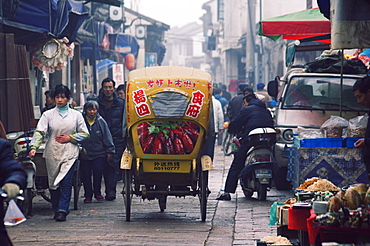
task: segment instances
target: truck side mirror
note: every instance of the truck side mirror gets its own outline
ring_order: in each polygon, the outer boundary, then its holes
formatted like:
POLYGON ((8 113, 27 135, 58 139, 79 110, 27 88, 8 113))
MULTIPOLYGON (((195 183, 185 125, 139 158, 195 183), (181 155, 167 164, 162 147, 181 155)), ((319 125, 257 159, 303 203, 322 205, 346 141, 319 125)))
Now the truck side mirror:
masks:
POLYGON ((276 98, 278 94, 279 91, 278 88, 280 80, 279 76, 276 76, 274 80, 273 81, 269 81, 267 88, 268 94, 273 97, 276 98))

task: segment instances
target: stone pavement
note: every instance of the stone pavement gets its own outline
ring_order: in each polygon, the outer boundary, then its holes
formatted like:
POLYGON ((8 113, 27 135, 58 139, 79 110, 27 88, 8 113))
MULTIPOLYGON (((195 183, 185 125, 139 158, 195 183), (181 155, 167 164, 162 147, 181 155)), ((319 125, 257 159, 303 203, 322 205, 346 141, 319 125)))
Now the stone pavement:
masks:
POLYGON ((283 192, 272 189, 268 194, 266 201, 259 201, 255 198, 246 199, 239 186, 236 194, 232 194, 232 201, 217 201, 216 198, 223 187, 232 158, 222 155, 221 146, 216 146, 215 152, 214 169, 210 171, 209 184, 211 192, 207 205, 207 222, 201 222, 200 215, 199 199, 195 197, 178 198, 168 197, 167 207, 164 212, 160 212, 157 200, 149 201, 144 201, 139 197, 133 197, 131 219, 130 223, 125 221, 125 210, 121 192, 123 183, 119 182, 117 189, 117 200, 110 202, 106 201, 102 202, 95 201, 91 204, 83 204, 83 188, 81 190, 78 210, 71 210, 66 222, 55 222, 52 218, 52 212, 49 204, 39 196, 34 197, 34 215, 25 222, 14 227, 7 228, 10 236, 15 246, 46 245, 163 245, 255 245, 255 241, 269 235, 276 235, 276 226, 268 226, 270 205, 275 201, 284 201, 294 195, 290 192, 283 192))

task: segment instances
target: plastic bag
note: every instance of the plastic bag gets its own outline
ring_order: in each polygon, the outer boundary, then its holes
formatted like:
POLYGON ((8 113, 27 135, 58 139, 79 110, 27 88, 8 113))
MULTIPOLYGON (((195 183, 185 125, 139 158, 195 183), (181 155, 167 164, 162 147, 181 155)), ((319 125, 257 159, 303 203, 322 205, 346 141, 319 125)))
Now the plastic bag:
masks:
POLYGON ((324 122, 320 128, 322 132, 322 135, 326 138, 338 137, 342 137, 343 135, 343 129, 347 128, 349 124, 348 120, 338 116, 331 116, 328 120, 324 122))
POLYGON ((7 209, 5 214, 4 221, 4 225, 9 226, 14 226, 26 221, 26 219, 25 217, 13 199, 9 201, 7 209))
POLYGON ((296 130, 295 129, 295 134, 298 134, 298 137, 301 139, 310 139, 321 138, 323 137, 322 134, 319 129, 311 129, 298 126, 296 130))
POLYGON ((361 115, 363 116, 358 116, 349 120, 349 124, 347 133, 347 137, 364 137, 365 135, 368 119, 368 115, 361 115))
POLYGON ((270 220, 268 225, 270 226, 274 226, 278 222, 277 211, 277 207, 280 206, 284 205, 284 203, 281 203, 275 202, 271 205, 270 212, 270 220))

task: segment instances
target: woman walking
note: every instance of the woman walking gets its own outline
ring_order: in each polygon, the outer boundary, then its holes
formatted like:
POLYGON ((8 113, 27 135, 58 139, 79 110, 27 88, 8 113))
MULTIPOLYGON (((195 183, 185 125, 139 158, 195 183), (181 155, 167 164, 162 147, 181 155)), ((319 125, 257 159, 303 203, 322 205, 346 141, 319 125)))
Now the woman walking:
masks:
POLYGON ((92 100, 86 102, 84 106, 83 113, 84 119, 89 131, 90 137, 82 145, 83 151, 80 157, 80 166, 81 180, 83 184, 85 193, 84 203, 91 203, 93 195, 99 201, 103 201, 104 198, 101 194, 101 185, 103 173, 106 162, 111 160, 115 151, 115 149, 110 131, 106 122, 98 113, 99 106, 97 102, 92 100), (91 176, 93 176, 93 181, 91 181, 91 176))
POLYGON ((33 157, 44 139, 45 135, 49 135, 43 155, 45 159, 47 168, 49 187, 51 198, 52 207, 55 213, 54 218, 57 221, 65 221, 68 214, 71 197, 72 185, 72 178, 76 167, 76 163, 79 153, 79 148, 78 144, 90 136, 81 113, 69 107, 68 102, 70 98, 70 91, 68 87, 61 84, 55 86, 54 97, 56 103, 56 107, 43 113, 37 125, 31 145, 29 156, 33 157))

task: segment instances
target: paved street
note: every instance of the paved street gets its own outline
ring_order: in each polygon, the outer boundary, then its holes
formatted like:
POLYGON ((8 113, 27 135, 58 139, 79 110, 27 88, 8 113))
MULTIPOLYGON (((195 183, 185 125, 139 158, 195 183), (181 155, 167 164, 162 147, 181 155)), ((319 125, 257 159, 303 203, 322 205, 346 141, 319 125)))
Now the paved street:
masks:
MULTIPOLYGON (((245 198, 239 187, 237 193, 232 195, 232 201, 217 201, 216 197, 223 186, 232 157, 224 157, 220 146, 216 146, 214 165, 214 169, 210 171, 209 186, 212 193, 209 196, 206 222, 201 222, 200 214, 199 199, 195 197, 177 198, 169 196, 165 212, 160 212, 157 200, 149 201, 144 201, 139 197, 133 197, 131 221, 125 222, 125 210, 122 195, 118 194, 115 201, 94 202, 90 204, 83 204, 83 188, 81 190, 78 210, 71 210, 66 222, 56 222, 52 219, 53 213, 50 205, 39 196, 34 198, 34 215, 25 222, 17 226, 8 228, 8 232, 15 245, 134 245, 255 245, 255 240, 268 235, 276 235, 276 226, 268 226, 270 205, 275 201, 284 201, 294 195, 290 192, 282 192, 274 190, 268 192, 267 201, 261 202, 254 198, 250 199, 245 198)), ((120 180, 117 191, 121 192, 123 184, 120 180)))

